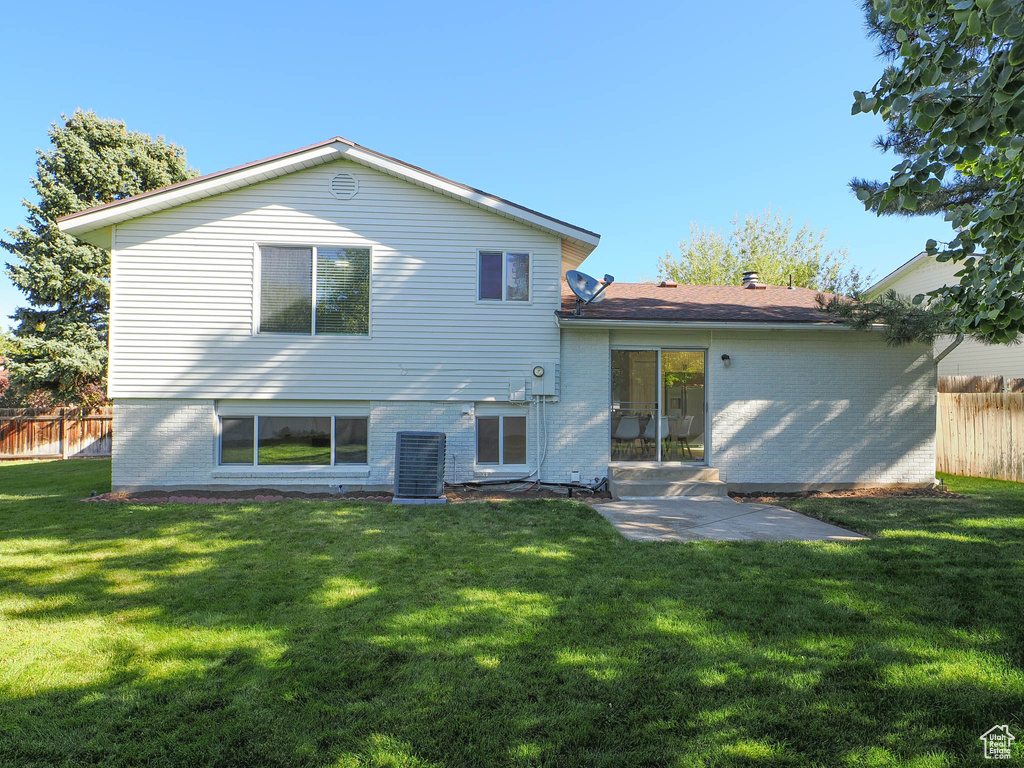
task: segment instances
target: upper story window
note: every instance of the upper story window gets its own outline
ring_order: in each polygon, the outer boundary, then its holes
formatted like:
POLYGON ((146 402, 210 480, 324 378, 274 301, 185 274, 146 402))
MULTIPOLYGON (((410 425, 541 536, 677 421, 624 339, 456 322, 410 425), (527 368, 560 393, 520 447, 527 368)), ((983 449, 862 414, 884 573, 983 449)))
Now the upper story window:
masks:
POLYGON ((259 333, 356 335, 369 335, 370 248, 304 247, 262 246, 260 250, 260 312, 259 333))
POLYGON ((530 253, 498 251, 480 251, 478 255, 479 259, 478 276, 478 300, 530 301, 530 253))

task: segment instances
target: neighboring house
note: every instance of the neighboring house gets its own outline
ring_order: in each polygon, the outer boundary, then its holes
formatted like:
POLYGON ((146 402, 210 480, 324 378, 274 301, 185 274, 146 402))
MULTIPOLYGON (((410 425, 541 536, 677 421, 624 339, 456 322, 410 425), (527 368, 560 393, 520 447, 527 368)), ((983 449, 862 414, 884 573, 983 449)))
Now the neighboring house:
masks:
POLYGON ((431 430, 446 432, 448 481, 535 477, 557 484, 612 476, 617 491, 637 495, 753 489, 933 483, 935 373, 931 350, 921 345, 888 349, 879 334, 850 331, 817 311, 814 291, 755 285, 712 287, 615 283, 578 318, 563 290, 565 271, 579 267, 599 243, 599 235, 337 138, 310 147, 61 218, 60 229, 110 250, 112 262, 109 393, 114 402, 114 489, 314 486, 383 487, 392 482, 396 431, 431 430))
MULTIPOLYGON (((1009 378, 1024 377, 1024 345, 988 345, 968 337, 939 362, 938 372, 940 376, 964 375, 975 376, 1003 376, 1009 378)), ((900 294, 912 297, 948 285, 958 284, 960 279, 954 276, 961 266, 952 262, 940 262, 926 253, 922 252, 879 281, 865 292, 868 297, 873 297, 893 288, 900 294)), ((952 343, 953 337, 943 337, 936 341, 935 350, 938 354, 952 343)))

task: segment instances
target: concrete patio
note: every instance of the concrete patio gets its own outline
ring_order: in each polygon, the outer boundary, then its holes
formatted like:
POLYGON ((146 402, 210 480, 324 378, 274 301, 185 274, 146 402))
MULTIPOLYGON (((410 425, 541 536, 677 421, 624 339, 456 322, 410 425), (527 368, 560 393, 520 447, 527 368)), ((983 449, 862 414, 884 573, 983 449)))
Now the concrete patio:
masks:
POLYGON ((864 535, 835 526, 782 507, 764 504, 738 502, 726 497, 679 497, 660 499, 628 499, 596 504, 595 508, 627 538, 632 540, 686 542, 706 539, 724 541, 851 541, 867 539, 864 535))

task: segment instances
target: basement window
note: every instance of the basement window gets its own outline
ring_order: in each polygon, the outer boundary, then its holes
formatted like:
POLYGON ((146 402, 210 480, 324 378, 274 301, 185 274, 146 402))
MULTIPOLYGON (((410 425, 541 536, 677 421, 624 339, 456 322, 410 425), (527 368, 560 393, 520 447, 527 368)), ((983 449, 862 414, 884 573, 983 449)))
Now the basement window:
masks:
POLYGON ((525 416, 497 416, 481 416, 476 418, 477 434, 477 464, 494 466, 509 465, 525 466, 527 462, 527 420, 525 416))
POLYGON ((369 312, 371 253, 369 248, 307 247, 262 246, 260 250, 259 309, 259 333, 314 335, 338 335, 365 336, 369 334, 369 312))
POLYGON ((518 253, 501 251, 478 251, 478 299, 484 301, 530 301, 530 254, 523 252, 518 253))
POLYGON ((223 466, 291 466, 314 467, 365 465, 368 460, 367 417, 335 416, 321 416, 266 415, 262 416, 225 416, 220 418, 219 464, 223 466))

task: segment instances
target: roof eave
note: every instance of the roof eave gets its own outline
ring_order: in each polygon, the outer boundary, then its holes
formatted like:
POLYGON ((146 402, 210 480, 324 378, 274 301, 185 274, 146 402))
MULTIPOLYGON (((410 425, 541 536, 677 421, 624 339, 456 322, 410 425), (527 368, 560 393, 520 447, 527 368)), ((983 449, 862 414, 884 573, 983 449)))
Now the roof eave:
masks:
MULTIPOLYGON (((576 317, 559 317, 556 312, 555 318, 559 326, 602 328, 689 329, 702 330, 730 329, 735 330, 816 330, 849 331, 854 330, 847 325, 834 322, 811 322, 711 321, 655 320, 636 320, 576 317)), ((870 330, 876 331, 886 327, 881 324, 874 324, 870 330)))
POLYGON ((929 258, 927 252, 921 252, 910 259, 882 278, 864 291, 864 295, 869 298, 873 298, 883 291, 887 290, 892 284, 902 277, 914 271, 920 266, 929 258))

